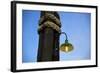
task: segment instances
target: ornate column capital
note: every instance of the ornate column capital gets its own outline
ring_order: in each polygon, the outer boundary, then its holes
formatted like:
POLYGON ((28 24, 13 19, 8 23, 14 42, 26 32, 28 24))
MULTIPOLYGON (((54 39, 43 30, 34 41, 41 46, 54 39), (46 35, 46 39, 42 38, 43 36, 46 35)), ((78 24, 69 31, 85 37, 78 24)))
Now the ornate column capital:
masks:
POLYGON ((38 27, 38 32, 39 32, 45 28, 46 27, 52 28, 52 29, 57 31, 59 34, 61 31, 61 30, 59 26, 54 23, 50 21, 47 21, 45 22, 41 25, 38 27))

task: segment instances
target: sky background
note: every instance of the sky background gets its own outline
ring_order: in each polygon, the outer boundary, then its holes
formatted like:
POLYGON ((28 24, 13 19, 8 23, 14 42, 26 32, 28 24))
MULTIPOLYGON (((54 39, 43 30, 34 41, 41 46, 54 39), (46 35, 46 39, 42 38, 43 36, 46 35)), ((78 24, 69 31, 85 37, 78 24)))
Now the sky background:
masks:
MULTIPOLYGON (((90 32, 91 28, 90 30, 91 25, 90 27, 91 14, 89 13, 84 13, 68 12, 58 12, 60 16, 61 23, 62 25, 61 30, 66 33, 68 37, 68 41, 73 44, 74 48, 74 50, 68 53, 62 52, 60 50, 60 61, 77 60, 83 60, 90 59, 91 57, 91 51, 90 53, 91 49, 90 44, 91 40, 89 39, 91 39, 90 35, 92 34, 90 34, 91 30, 90 32)), ((32 62, 36 62, 37 60, 37 56, 38 44, 39 36, 37 31, 39 18, 40 18, 40 11, 28 10, 23 10, 22 15, 22 59, 23 63, 32 62)), ((62 34, 60 37, 60 44, 64 43, 65 39, 65 35, 62 34)))

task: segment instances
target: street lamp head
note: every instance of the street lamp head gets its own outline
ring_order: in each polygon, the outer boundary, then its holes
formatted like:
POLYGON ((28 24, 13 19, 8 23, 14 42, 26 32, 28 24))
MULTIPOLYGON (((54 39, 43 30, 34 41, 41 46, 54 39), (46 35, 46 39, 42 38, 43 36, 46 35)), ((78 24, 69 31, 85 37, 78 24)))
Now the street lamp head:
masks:
POLYGON ((73 50, 73 45, 70 43, 64 43, 60 46, 60 50, 64 52, 69 52, 73 50))
POLYGON ((72 44, 68 42, 68 40, 67 36, 65 32, 61 32, 66 35, 66 38, 65 43, 61 44, 60 49, 61 51, 65 52, 69 52, 73 50, 74 48, 72 44))

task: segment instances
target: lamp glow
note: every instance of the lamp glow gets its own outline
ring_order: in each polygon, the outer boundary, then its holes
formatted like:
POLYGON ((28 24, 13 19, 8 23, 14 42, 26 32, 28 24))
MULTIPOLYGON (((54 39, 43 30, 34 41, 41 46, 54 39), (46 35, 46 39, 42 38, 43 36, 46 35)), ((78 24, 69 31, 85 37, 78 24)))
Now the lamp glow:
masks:
POLYGON ((73 50, 73 45, 70 43, 64 43, 60 46, 60 50, 64 52, 69 52, 73 50))

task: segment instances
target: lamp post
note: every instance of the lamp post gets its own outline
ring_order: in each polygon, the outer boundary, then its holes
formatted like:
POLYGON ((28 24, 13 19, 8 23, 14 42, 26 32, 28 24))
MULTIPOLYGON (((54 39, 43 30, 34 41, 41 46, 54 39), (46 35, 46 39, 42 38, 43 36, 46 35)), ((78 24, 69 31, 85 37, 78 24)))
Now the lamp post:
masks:
POLYGON ((60 27, 61 29, 61 24, 59 14, 57 12, 47 11, 41 11, 41 13, 40 17, 38 30, 39 36, 39 42, 38 49, 37 62, 39 62, 44 61, 42 62, 47 61, 59 61, 59 41, 60 43, 59 39, 61 34, 65 34, 66 38, 65 43, 61 45, 60 50, 66 52, 71 51, 73 48, 72 44, 69 43, 68 40, 66 33, 62 32, 61 31, 60 27))

